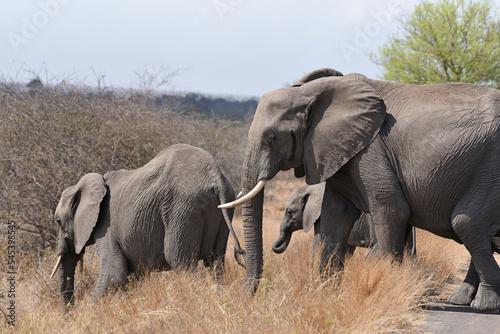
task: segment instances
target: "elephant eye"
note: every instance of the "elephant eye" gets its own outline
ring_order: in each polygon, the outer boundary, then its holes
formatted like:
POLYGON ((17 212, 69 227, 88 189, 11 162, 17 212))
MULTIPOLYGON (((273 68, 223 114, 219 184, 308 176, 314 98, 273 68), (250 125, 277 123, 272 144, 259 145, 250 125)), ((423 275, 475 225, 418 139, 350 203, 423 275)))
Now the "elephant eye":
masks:
POLYGON ((273 143, 276 139, 276 135, 272 134, 270 134, 268 138, 268 145, 272 147, 273 145, 273 143))
POLYGON ((56 223, 60 226, 62 226, 62 220, 60 218, 56 218, 56 223))

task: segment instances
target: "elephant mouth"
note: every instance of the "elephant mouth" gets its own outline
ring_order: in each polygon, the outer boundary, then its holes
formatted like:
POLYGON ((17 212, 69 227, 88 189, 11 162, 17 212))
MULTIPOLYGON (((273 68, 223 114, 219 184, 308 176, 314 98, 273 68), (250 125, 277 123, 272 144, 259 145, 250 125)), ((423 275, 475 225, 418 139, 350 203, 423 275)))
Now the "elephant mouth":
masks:
POLYGON ((274 242, 272 248, 274 253, 275 252, 276 254, 280 254, 284 252, 287 248, 290 242, 292 235, 292 233, 287 233, 284 235, 280 235, 280 237, 274 242))

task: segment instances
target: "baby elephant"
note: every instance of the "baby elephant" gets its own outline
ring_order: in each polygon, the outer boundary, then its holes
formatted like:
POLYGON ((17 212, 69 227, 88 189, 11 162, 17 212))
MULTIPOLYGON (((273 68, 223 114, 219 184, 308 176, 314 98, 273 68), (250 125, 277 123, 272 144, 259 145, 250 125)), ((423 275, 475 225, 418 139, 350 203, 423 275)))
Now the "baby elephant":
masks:
MULTIPOLYGON (((325 188, 325 182, 320 184, 304 186, 294 190, 288 199, 284 216, 280 225, 280 235, 273 244, 272 248, 274 252, 279 254, 285 251, 291 239, 293 232, 302 229, 307 233, 314 225, 314 233, 313 254, 321 241, 320 229, 321 219, 321 210, 325 188)), ((349 236, 347 252, 352 254, 356 247, 376 247, 376 239, 370 214, 362 212, 354 223, 349 236)), ((415 232, 413 228, 408 227, 406 247, 412 255, 416 255, 415 242, 415 232)), ((335 199, 326 199, 333 201, 335 199)))
POLYGON ((100 274, 93 293, 94 298, 105 292, 108 287, 125 283, 128 275, 154 269, 165 270, 178 267, 189 269, 201 259, 208 268, 212 266, 218 279, 222 275, 229 230, 236 239, 236 252, 243 254, 231 224, 234 211, 217 209, 218 204, 233 201, 235 197, 232 187, 221 171, 215 159, 207 151, 180 143, 165 149, 143 167, 133 170, 121 170, 109 172, 104 175, 93 173, 84 175, 77 184, 65 189, 55 211, 55 219, 59 227, 58 248, 59 259, 52 274, 53 276, 60 263, 62 268, 59 274, 61 298, 63 307, 72 301, 73 297, 75 267, 83 254, 86 247, 95 243, 100 262, 100 274))

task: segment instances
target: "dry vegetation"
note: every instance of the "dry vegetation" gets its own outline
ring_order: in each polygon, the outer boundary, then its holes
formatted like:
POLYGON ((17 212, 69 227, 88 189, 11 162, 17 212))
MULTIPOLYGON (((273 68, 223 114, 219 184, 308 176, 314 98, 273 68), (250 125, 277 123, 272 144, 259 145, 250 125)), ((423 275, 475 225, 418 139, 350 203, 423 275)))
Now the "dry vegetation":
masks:
POLYGON ((74 184, 87 172, 104 173, 108 171, 124 168, 130 169, 142 166, 155 156, 160 150, 176 143, 187 143, 203 148, 215 156, 219 162, 223 171, 233 184, 237 184, 244 149, 243 145, 247 129, 246 123, 216 119, 202 120, 198 115, 181 115, 171 112, 165 105, 157 106, 149 99, 133 92, 117 94, 101 94, 93 92, 87 87, 78 87, 62 83, 53 87, 22 90, 11 84, 0 88, 0 188, 3 199, 0 209, 0 219, 10 219, 16 221, 20 230, 33 236, 26 239, 31 243, 22 246, 30 250, 34 247, 40 252, 55 242, 54 234, 53 213, 62 191, 68 186, 74 184))
MULTIPOLYGON (((29 333, 69 332, 74 333, 156 333, 311 333, 315 332, 360 333, 414 332, 413 322, 421 316, 419 311, 432 295, 441 291, 442 285, 469 261, 464 247, 421 231, 417 235, 418 261, 405 258, 403 265, 394 265, 387 259, 365 259, 366 250, 360 248, 346 261, 344 273, 325 282, 318 278, 316 264, 311 258, 312 234, 296 233, 287 251, 279 256, 272 253, 271 244, 278 235, 279 225, 288 194, 304 181, 294 179, 290 173, 282 173, 266 187, 266 208, 264 214, 264 248, 265 263, 262 283, 255 297, 251 297, 243 290, 244 270, 235 263, 232 256, 233 240, 229 241, 224 284, 219 284, 200 266, 195 273, 176 271, 152 273, 144 277, 135 278, 122 290, 112 292, 96 302, 91 301, 90 295, 98 275, 98 260, 92 246, 86 253, 83 271, 76 274, 76 305, 66 314, 61 314, 56 280, 49 280, 48 276, 56 258, 51 246, 53 241, 51 216, 62 189, 73 183, 86 172, 138 167, 146 162, 160 149, 174 143, 185 142, 202 147, 214 154, 238 191, 238 179, 247 125, 221 120, 201 120, 191 116, 176 115, 141 100, 130 97, 101 97, 86 95, 65 86, 52 91, 43 93, 21 93, 4 89, 0 91, 1 149, 0 182, 3 196, 0 210, 2 220, 13 219, 19 223, 18 244, 18 271, 16 291, 17 331, 29 333)), ((238 235, 243 239, 241 216, 237 215, 234 222, 238 235)), ((2 294, 0 309, 5 310, 7 298, 2 294)), ((0 331, 15 330, 1 322, 0 331)), ((2 264, 5 268, 5 247, 2 251, 2 264)), ((0 240, 4 246, 5 234, 3 228, 0 240)))

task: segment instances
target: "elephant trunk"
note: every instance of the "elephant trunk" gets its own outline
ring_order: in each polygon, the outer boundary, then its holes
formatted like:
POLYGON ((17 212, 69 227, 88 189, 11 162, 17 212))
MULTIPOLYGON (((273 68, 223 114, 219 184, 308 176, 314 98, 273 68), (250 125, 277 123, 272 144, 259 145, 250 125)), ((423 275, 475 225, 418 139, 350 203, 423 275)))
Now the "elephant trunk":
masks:
POLYGON ((74 248, 72 238, 69 237, 67 233, 63 232, 61 228, 59 228, 58 245, 57 254, 58 252, 58 260, 53 270, 51 279, 59 267, 59 287, 61 298, 61 305, 63 310, 71 303, 73 302, 74 284, 74 279, 75 269, 80 258, 83 253, 80 255, 76 254, 74 248))
POLYGON ((255 293, 259 283, 262 274, 263 262, 263 250, 262 227, 262 218, 263 208, 264 190, 250 201, 243 205, 242 212, 246 253, 246 286, 251 293, 255 293))
POLYGON ((291 229, 291 227, 289 223, 285 221, 281 221, 283 222, 280 225, 280 234, 279 236, 275 241, 272 246, 273 251, 277 254, 280 254, 284 252, 287 248, 290 242, 293 233, 291 229))
MULTIPOLYGON (((246 287, 252 294, 256 292, 262 274, 263 262, 263 250, 262 227, 264 193, 263 189, 251 199, 243 204, 242 211, 245 244, 246 250, 246 287)), ((245 159, 242 184, 243 189, 243 193, 247 193, 254 188, 258 181, 259 176, 255 166, 257 166, 255 159, 255 155, 250 152, 245 159)))
POLYGON ((272 248, 273 250, 276 254, 280 254, 284 252, 287 248, 291 239, 292 233, 289 233, 281 232, 279 237, 277 238, 273 244, 272 248))
POLYGON ((59 270, 59 284, 61 296, 61 305, 64 310, 73 300, 74 288, 74 278, 75 270, 77 263, 79 259, 79 255, 72 253, 66 253, 62 259, 61 264, 61 270, 59 270))

